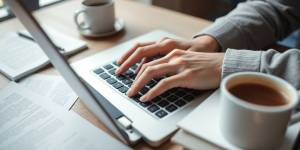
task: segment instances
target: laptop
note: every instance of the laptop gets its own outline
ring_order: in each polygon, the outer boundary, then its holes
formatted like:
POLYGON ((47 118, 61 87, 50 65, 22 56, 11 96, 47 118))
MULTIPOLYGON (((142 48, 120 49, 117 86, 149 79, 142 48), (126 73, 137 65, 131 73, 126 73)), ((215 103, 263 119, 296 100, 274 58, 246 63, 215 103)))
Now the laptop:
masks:
POLYGON ((7 0, 7 2, 16 16, 30 33, 49 58, 53 65, 77 94, 88 108, 123 142, 127 144, 133 144, 138 143, 141 139, 153 146, 158 146, 169 138, 178 128, 176 124, 209 96, 211 92, 194 90, 181 88, 175 88, 168 91, 155 98, 150 102, 140 102, 139 98, 158 83, 163 78, 151 80, 136 96, 130 98, 125 94, 134 81, 134 70, 138 67, 138 63, 134 65, 121 76, 117 76, 114 72, 119 66, 115 61, 136 43, 139 42, 159 40, 165 37, 180 38, 166 31, 156 30, 142 35, 131 40, 74 63, 70 66, 54 45, 44 30, 32 15, 24 6, 20 0, 7 0))

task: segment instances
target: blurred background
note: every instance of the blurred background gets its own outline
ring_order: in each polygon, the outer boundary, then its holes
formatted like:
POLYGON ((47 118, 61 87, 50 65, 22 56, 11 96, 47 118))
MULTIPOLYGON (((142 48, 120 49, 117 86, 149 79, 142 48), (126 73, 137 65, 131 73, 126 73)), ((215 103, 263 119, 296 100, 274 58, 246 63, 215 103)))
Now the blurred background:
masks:
MULTIPOLYGON (((222 16, 226 14, 236 6, 238 2, 245 1, 243 0, 190 0, 131 0, 143 3, 144 3, 148 5, 153 5, 170 9, 184 13, 203 18, 208 19, 213 21, 214 20, 218 17, 222 16)), ((61 2, 65 1, 67 0, 24 0, 24 1, 31 10, 35 10, 38 9, 61 2)), ((3 2, 3 0, 0 0, 0 21, 3 21, 12 17, 14 17, 13 16, 3 2)))
MULTIPOLYGON (((143 3, 147 5, 153 5, 169 9, 183 13, 213 21, 217 18, 225 15, 237 6, 238 3, 245 1, 246 0, 131 0, 138 2, 143 3)), ((68 0, 23 0, 31 10, 36 10, 42 8, 62 2, 68 0)), ((288 47, 300 47, 300 42, 297 42, 297 40, 300 36, 300 31, 298 30, 283 40, 278 43, 288 47)), ((4 21, 10 18, 14 17, 6 6, 3 2, 3 0, 0 0, 0 22, 4 21)))

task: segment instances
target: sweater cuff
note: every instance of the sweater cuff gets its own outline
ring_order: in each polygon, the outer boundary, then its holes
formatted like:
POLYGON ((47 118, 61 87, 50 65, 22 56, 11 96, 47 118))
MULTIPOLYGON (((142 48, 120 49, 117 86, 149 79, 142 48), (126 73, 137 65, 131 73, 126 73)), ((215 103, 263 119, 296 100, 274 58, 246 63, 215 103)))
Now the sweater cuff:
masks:
POLYGON ((208 35, 214 37, 218 42, 220 46, 222 51, 226 51, 227 48, 234 48, 239 49, 243 47, 244 47, 243 41, 247 40, 245 38, 244 40, 242 33, 237 25, 233 24, 229 19, 223 17, 223 18, 218 19, 210 26, 206 28, 194 36, 194 38, 205 35, 208 35))
POLYGON ((260 70, 260 63, 262 52, 262 51, 241 50, 228 49, 227 48, 224 59, 222 69, 222 78, 223 78, 233 73, 238 72, 244 72, 248 71, 253 72, 259 72, 260 70))

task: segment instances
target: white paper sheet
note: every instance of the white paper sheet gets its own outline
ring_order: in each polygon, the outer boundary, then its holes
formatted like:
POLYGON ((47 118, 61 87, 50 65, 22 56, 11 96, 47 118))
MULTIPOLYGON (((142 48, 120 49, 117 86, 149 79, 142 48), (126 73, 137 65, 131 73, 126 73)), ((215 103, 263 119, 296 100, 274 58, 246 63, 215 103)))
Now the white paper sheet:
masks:
POLYGON ((5 88, 0 90, 0 150, 17 150, 21 149, 32 150, 80 150, 87 149, 85 150, 104 149, 120 149, 125 150, 129 148, 92 125, 74 113, 63 110, 62 108, 49 101, 46 97, 42 97, 30 91, 15 83, 11 83, 5 88))
MULTIPOLYGON (((83 40, 76 39, 63 33, 64 32, 55 29, 49 26, 43 25, 43 27, 47 33, 48 35, 55 44, 57 46, 64 49, 63 53, 68 54, 72 54, 80 50, 88 48, 86 42, 82 41, 83 40)), ((28 31, 26 30, 21 30, 20 32, 30 37, 32 37, 28 31)))
POLYGON ((21 81, 20 84, 26 88, 40 95, 40 96, 47 97, 52 101, 68 110, 72 107, 72 105, 76 102, 77 96, 64 80, 62 77, 51 75, 34 75, 21 81))
POLYGON ((6 75, 8 77, 13 80, 16 80, 25 75, 41 67, 46 65, 48 63, 48 59, 41 49, 38 46, 38 45, 33 42, 23 38, 20 38, 16 33, 12 32, 10 32, 0 31, 0 65, 0 71, 6 75))

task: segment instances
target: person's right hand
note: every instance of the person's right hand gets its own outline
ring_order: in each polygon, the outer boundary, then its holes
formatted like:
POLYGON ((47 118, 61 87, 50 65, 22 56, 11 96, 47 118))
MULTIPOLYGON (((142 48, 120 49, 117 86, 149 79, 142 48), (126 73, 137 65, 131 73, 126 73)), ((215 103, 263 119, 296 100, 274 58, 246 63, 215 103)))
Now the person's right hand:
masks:
POLYGON ((121 74, 125 72, 127 70, 133 65, 142 60, 141 65, 149 61, 155 56, 161 55, 165 55, 174 50, 175 49, 187 50, 191 51, 202 52, 216 52, 219 48, 218 42, 212 37, 207 35, 203 35, 198 37, 191 40, 183 40, 167 38, 163 38, 161 41, 155 42, 139 43, 137 44, 123 55, 117 62, 117 63, 121 65, 116 71, 116 74, 121 74))

